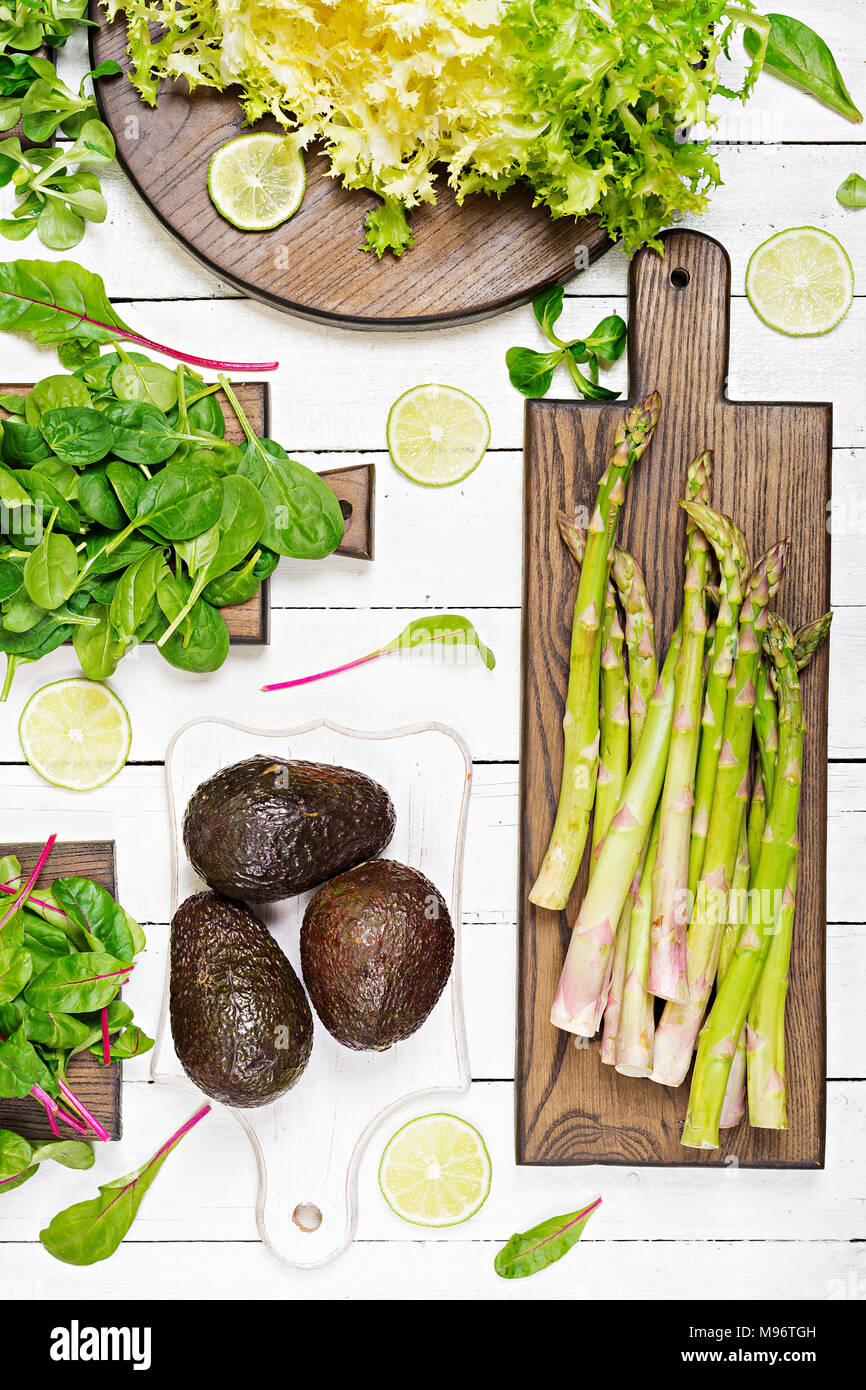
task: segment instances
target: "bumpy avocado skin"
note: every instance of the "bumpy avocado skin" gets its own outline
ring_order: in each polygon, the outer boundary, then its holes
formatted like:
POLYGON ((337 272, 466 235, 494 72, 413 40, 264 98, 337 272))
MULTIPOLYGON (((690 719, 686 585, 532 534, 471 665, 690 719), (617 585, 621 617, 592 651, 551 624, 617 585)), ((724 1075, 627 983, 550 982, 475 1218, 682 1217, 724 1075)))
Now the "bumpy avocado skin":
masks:
POLYGON ((395 809, 385 788, 358 771, 321 764, 256 756, 223 769, 201 784, 190 799, 184 819, 184 842, 191 864, 210 887, 221 894, 254 903, 278 901, 316 886, 380 852, 391 840, 395 824, 395 809))
POLYGON ((291 1088, 303 1073, 312 1051, 313 1027, 311 1011, 299 978, 267 928, 248 908, 207 891, 188 898, 175 912, 171 932, 170 1019, 176 1053, 190 1079, 209 1097, 234 1107, 249 1108, 267 1104, 291 1088))
POLYGON ((354 1050, 383 1050, 413 1034, 421 1026, 437 1002, 447 982, 453 962, 454 932, 444 898, 421 872, 393 861, 378 859, 357 866, 322 887, 307 906, 301 932, 301 970, 316 1013, 337 1042, 354 1050))

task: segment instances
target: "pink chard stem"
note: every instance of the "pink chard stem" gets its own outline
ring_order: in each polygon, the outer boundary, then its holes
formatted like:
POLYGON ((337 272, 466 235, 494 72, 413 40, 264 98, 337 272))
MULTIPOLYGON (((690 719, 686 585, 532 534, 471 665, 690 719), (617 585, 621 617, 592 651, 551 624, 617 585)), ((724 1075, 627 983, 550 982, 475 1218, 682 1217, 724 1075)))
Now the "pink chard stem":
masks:
POLYGON ((103 1061, 104 1065, 108 1066, 110 1062, 110 1039, 109 1030, 108 1011, 106 1005, 101 1012, 102 1043, 103 1053, 103 1061))
POLYGON ((47 859, 56 840, 56 835, 52 834, 43 849, 29 877, 4 916, 0 921, 0 929, 13 917, 18 909, 26 900, 31 889, 37 881, 47 859))
POLYGON ((58 1078, 58 1084, 61 1091, 69 1103, 93 1130, 102 1142, 110 1141, 110 1136, 103 1126, 92 1114, 80 1099, 76 1096, 62 1079, 58 1078))

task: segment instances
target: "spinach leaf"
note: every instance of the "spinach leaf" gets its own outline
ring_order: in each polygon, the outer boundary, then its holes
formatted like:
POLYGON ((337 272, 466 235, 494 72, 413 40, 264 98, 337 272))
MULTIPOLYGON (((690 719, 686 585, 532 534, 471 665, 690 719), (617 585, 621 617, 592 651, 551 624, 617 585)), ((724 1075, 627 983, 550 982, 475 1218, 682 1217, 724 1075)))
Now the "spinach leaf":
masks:
MULTIPOLYGON (((862 116, 853 101, 831 52, 824 40, 806 24, 790 16, 768 12, 771 29, 764 62, 764 70, 807 92, 854 123, 862 122, 862 116)), ((760 45, 760 39, 752 30, 745 30, 744 41, 747 51, 754 57, 760 45)))
POLYGON ((115 432, 105 414, 92 408, 75 406, 48 411, 43 415, 40 426, 43 437, 59 458, 78 467, 84 467, 105 458, 115 444, 115 432))
POLYGON ((53 374, 38 381, 24 399, 24 413, 27 423, 39 429, 43 413, 72 406, 90 407, 90 394, 85 384, 76 377, 63 374, 53 374))
POLYGON ((25 421, 17 420, 5 420, 3 424, 2 457, 6 463, 27 467, 37 462, 51 457, 51 451, 38 429, 25 421))
POLYGON ((512 1235, 507 1244, 495 1257, 494 1268, 497 1274, 508 1279, 527 1277, 540 1271, 562 1258, 578 1241, 590 1217, 601 1203, 601 1198, 597 1198, 593 1203, 579 1211, 545 1221, 526 1232, 512 1235))
POLYGON ((168 459, 176 449, 177 439, 163 412, 154 405, 144 401, 137 402, 108 399, 102 412, 113 427, 113 440, 112 451, 117 457, 132 463, 154 467, 168 459))
POLYGON ((155 547, 130 565, 121 576, 115 589, 110 608, 110 621, 117 635, 115 655, 119 657, 138 629, 149 617, 155 604, 157 577, 163 562, 162 549, 155 547))
POLYGON ((90 603, 84 615, 96 618, 96 625, 87 627, 78 626, 73 639, 74 650, 84 675, 93 680, 102 680, 111 676, 117 668, 119 658, 115 654, 116 636, 110 620, 108 607, 96 601, 90 603))
POLYGON ((216 523, 221 510, 223 484, 204 469, 188 466, 182 468, 169 465, 146 483, 138 498, 135 525, 150 525, 165 539, 171 541, 186 540, 198 535, 216 523))
POLYGON ((841 205, 852 208, 861 208, 866 207, 866 178, 852 171, 837 189, 836 196, 841 205))
POLYGON ((56 960, 29 984, 24 992, 25 1002, 47 1011, 75 1012, 99 1009, 112 1000, 128 976, 131 966, 104 952, 92 951, 83 953, 72 953, 56 960))
MULTIPOLYGON (((125 525, 127 518, 116 491, 109 480, 108 473, 109 464, 97 464, 81 474, 78 484, 78 498, 81 508, 91 519, 112 530, 121 530, 125 525)), ((118 463, 117 467, 130 467, 132 466, 118 463)), ((143 478, 137 470, 134 470, 139 478, 143 478)))
MULTIPOLYGON (((163 644, 158 638, 158 650, 165 660, 177 668, 200 674, 214 670, 223 664, 229 650, 229 635, 224 619, 219 611, 200 598, 189 611, 182 625, 163 644)), ((181 576, 173 576, 165 566, 158 582, 157 597, 161 610, 169 622, 173 622, 182 614, 191 590, 191 584, 181 576)))
POLYGON ((223 576, 208 583, 203 591, 203 598, 217 608, 246 603, 258 593, 262 582, 254 572, 256 557, 255 552, 242 568, 235 568, 223 576))
POLYGON ((19 591, 23 582, 23 573, 21 567, 8 559, 0 559, 0 602, 4 602, 19 591))
MULTIPOLYGON (((82 927, 93 950, 98 953, 101 947, 118 961, 131 962, 135 953, 133 938, 125 911, 102 886, 82 876, 56 879, 52 885, 52 894, 71 919, 82 927)), ((102 1007, 82 1004, 81 1008, 102 1007)))
POLYGON ((149 361, 139 362, 123 353, 124 359, 114 370, 111 376, 111 387, 118 400, 146 402, 167 413, 176 404, 178 392, 176 375, 171 369, 149 361))
MULTIPOLYGON (((111 460, 106 467, 106 475, 120 505, 128 518, 133 519, 137 513, 139 499, 148 480, 140 468, 122 460, 111 460)), ((121 527, 125 524, 121 520, 121 527)))
POLYGON ((282 447, 273 440, 251 438, 248 443, 237 473, 257 487, 265 506, 266 518, 261 538, 266 546, 281 555, 304 559, 320 559, 336 550, 343 537, 345 522, 335 494, 316 473, 291 459, 282 447))
POLYGON ((158 1150, 149 1161, 133 1172, 99 1188, 99 1195, 93 1199, 76 1204, 57 1214, 46 1228, 40 1232, 40 1240, 47 1251, 60 1261, 75 1265, 89 1265, 107 1258, 114 1253, 131 1227, 145 1194, 151 1185, 169 1154, 192 1127, 209 1112, 210 1106, 206 1105, 199 1111, 158 1150))
POLYGON ((79 515, 75 508, 64 496, 52 477, 41 472, 41 464, 36 464, 26 472, 22 471, 16 475, 34 503, 38 504, 47 515, 56 511, 56 526, 67 533, 77 535, 81 533, 82 527, 79 515))
POLYGON ((250 551, 264 528, 266 520, 265 506, 258 491, 246 478, 230 476, 224 479, 222 486, 222 505, 216 526, 207 532, 209 553, 203 563, 199 555, 193 554, 193 565, 180 549, 194 582, 186 603, 160 638, 158 645, 163 646, 186 616, 210 581, 219 577, 233 567, 250 551), (216 536, 211 543, 212 532, 216 536))
POLYGON ((42 608, 50 610, 59 606, 78 575, 78 555, 74 545, 68 536, 48 530, 38 547, 27 559, 23 573, 24 585, 31 600, 42 608))

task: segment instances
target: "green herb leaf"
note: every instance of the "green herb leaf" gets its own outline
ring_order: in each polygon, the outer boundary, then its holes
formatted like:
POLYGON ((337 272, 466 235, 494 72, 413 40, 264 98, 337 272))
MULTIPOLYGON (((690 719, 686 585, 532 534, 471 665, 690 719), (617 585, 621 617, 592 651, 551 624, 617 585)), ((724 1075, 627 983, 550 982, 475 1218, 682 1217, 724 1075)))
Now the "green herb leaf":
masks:
POLYGON ((512 1235, 507 1244, 495 1257, 494 1267, 497 1274, 508 1279, 528 1277, 544 1269, 561 1258, 577 1243, 590 1217, 601 1203, 601 1198, 597 1198, 593 1203, 579 1211, 545 1221, 526 1232, 512 1235))
POLYGON ((866 207, 866 178, 852 171, 840 185, 836 193, 837 199, 842 206, 853 208, 861 208, 866 207))
POLYGON ((562 342, 553 331, 555 325, 561 315, 564 301, 564 286, 556 285, 544 291, 533 300, 532 308, 536 318, 544 334, 556 345, 562 346, 562 342))
POLYGON ((565 349, 558 349, 552 352, 542 353, 526 348, 513 347, 507 350, 505 359, 510 381, 515 388, 529 398, 540 398, 547 394, 550 388, 555 370, 565 356, 565 349))
MULTIPOLYGON (((800 20, 782 14, 770 13, 766 16, 770 22, 771 28, 764 64, 765 70, 807 92, 854 123, 860 123, 863 118, 852 99, 829 47, 819 35, 800 20)), ((754 55, 759 45, 759 37, 751 31, 747 31, 744 40, 748 52, 754 55)))
POLYGON ((52 885, 52 895, 71 919, 83 929, 93 950, 97 953, 101 948, 118 961, 130 962, 135 954, 135 947, 125 911, 102 886, 86 878, 73 876, 55 880, 52 885))

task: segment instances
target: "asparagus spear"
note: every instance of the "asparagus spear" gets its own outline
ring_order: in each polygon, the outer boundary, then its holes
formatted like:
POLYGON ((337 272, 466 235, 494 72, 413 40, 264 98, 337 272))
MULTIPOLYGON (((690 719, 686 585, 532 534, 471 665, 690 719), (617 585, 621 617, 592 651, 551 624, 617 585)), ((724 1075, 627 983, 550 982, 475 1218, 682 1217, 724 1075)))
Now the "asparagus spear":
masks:
POLYGON ((663 784, 673 720, 674 673, 681 644, 680 627, 673 637, 653 698, 637 755, 627 776, 621 799, 602 846, 596 866, 574 926, 569 948, 551 1012, 552 1024, 580 1036, 593 1037, 600 1021, 617 926, 640 859, 663 784))
POLYGON ((630 751, 632 760, 636 753, 647 717, 648 707, 657 683, 658 667, 655 639, 654 619, 642 570, 632 556, 621 547, 615 546, 611 574, 626 616, 625 639, 628 652, 628 668, 630 699, 630 751))
POLYGON ((623 656, 624 636, 619 620, 613 587, 608 583, 602 627, 600 725, 600 752, 592 832, 593 867, 596 861, 598 847, 607 830, 620 798, 628 770, 629 732, 628 687, 623 656))
MULTIPOLYGON (((687 545, 682 624, 682 646, 675 677, 674 715, 667 771, 664 784, 658 848, 654 870, 651 941, 648 986, 650 993, 663 998, 684 1002, 688 1000, 686 937, 688 914, 689 843, 701 706, 702 684, 706 631, 705 587, 709 561, 709 545, 703 531, 690 515, 687 522, 687 545)), ((691 464, 688 471, 688 501, 709 502, 712 474, 712 454, 706 451, 691 464)))
MULTIPOLYGON (((741 829, 739 853, 733 876, 727 922, 723 937, 718 970, 718 980, 723 982, 747 919, 750 866, 745 821, 741 829)), ((720 1128, 732 1128, 739 1124, 745 1111, 746 1048, 747 1025, 741 1032, 726 1089, 720 1120, 720 1128)))
POLYGON ((719 758, 705 856, 687 939, 688 1004, 672 1003, 665 1007, 655 1035, 653 1081, 676 1087, 685 1079, 717 969, 722 930, 727 916, 728 894, 736 862, 741 823, 747 804, 756 679, 762 638, 768 620, 767 605, 780 583, 787 551, 786 543, 778 543, 757 562, 750 576, 739 624, 737 650, 726 708, 723 745, 719 758))
POLYGON ((750 864, 757 865, 760 852, 760 845, 766 823, 767 809, 765 792, 762 774, 759 772, 753 789, 747 823, 747 840, 749 860, 750 864))
POLYGON ((653 1052, 654 1020, 654 1001, 646 988, 649 959, 652 895, 652 874, 657 850, 660 809, 657 809, 641 875, 639 888, 631 914, 624 986, 616 1040, 616 1071, 625 1075, 644 1077, 651 1075, 653 1052))
MULTIPOLYGON (((750 1123, 757 1128, 787 1129, 787 1097, 785 1027, 785 1012, 795 912, 797 873, 797 854, 795 850, 785 889, 777 931, 772 940, 748 1019, 748 1090, 750 1123)), ((798 668, 803 670, 828 635, 832 614, 827 614, 798 631, 795 638, 794 655, 798 668)), ((767 762, 772 786, 775 773, 775 750, 779 741, 770 738, 770 748, 762 746, 767 740, 765 730, 759 732, 762 763, 767 762)))
POLYGON ((649 444, 662 403, 656 392, 631 409, 617 430, 613 455, 599 483, 596 505, 589 524, 584 562, 581 569, 573 623, 569 682, 564 719, 564 758, 559 803, 550 843, 530 898, 536 905, 559 911, 566 905, 580 865, 586 841, 597 779, 599 731, 600 625, 611 556, 620 513, 632 468, 649 444))
POLYGON ((774 663, 779 704, 779 747, 775 786, 758 862, 750 884, 748 920, 700 1037, 682 1143, 688 1147, 717 1148, 719 1121, 729 1074, 740 1034, 751 1007, 779 915, 790 868, 794 858, 802 772, 803 728, 802 708, 793 634, 784 621, 775 614, 769 616, 766 641, 774 663))
POLYGON ((692 820, 689 868, 689 891, 693 902, 703 862, 719 756, 723 737, 728 683, 733 668, 738 621, 749 570, 748 548, 744 535, 731 519, 714 512, 702 514, 704 531, 716 554, 720 571, 720 589, 715 631, 710 654, 695 784, 695 802, 692 820))
MULTIPOLYGON (((628 767, 629 734, 627 684, 623 656, 624 637, 618 616, 613 585, 609 582, 607 586, 602 626, 600 729, 600 756, 593 821, 593 857, 590 868, 591 873, 595 860, 595 850, 605 834, 620 797, 628 767)), ((583 563, 586 545, 586 532, 562 511, 557 511, 557 520, 561 536, 579 568, 583 563)))

